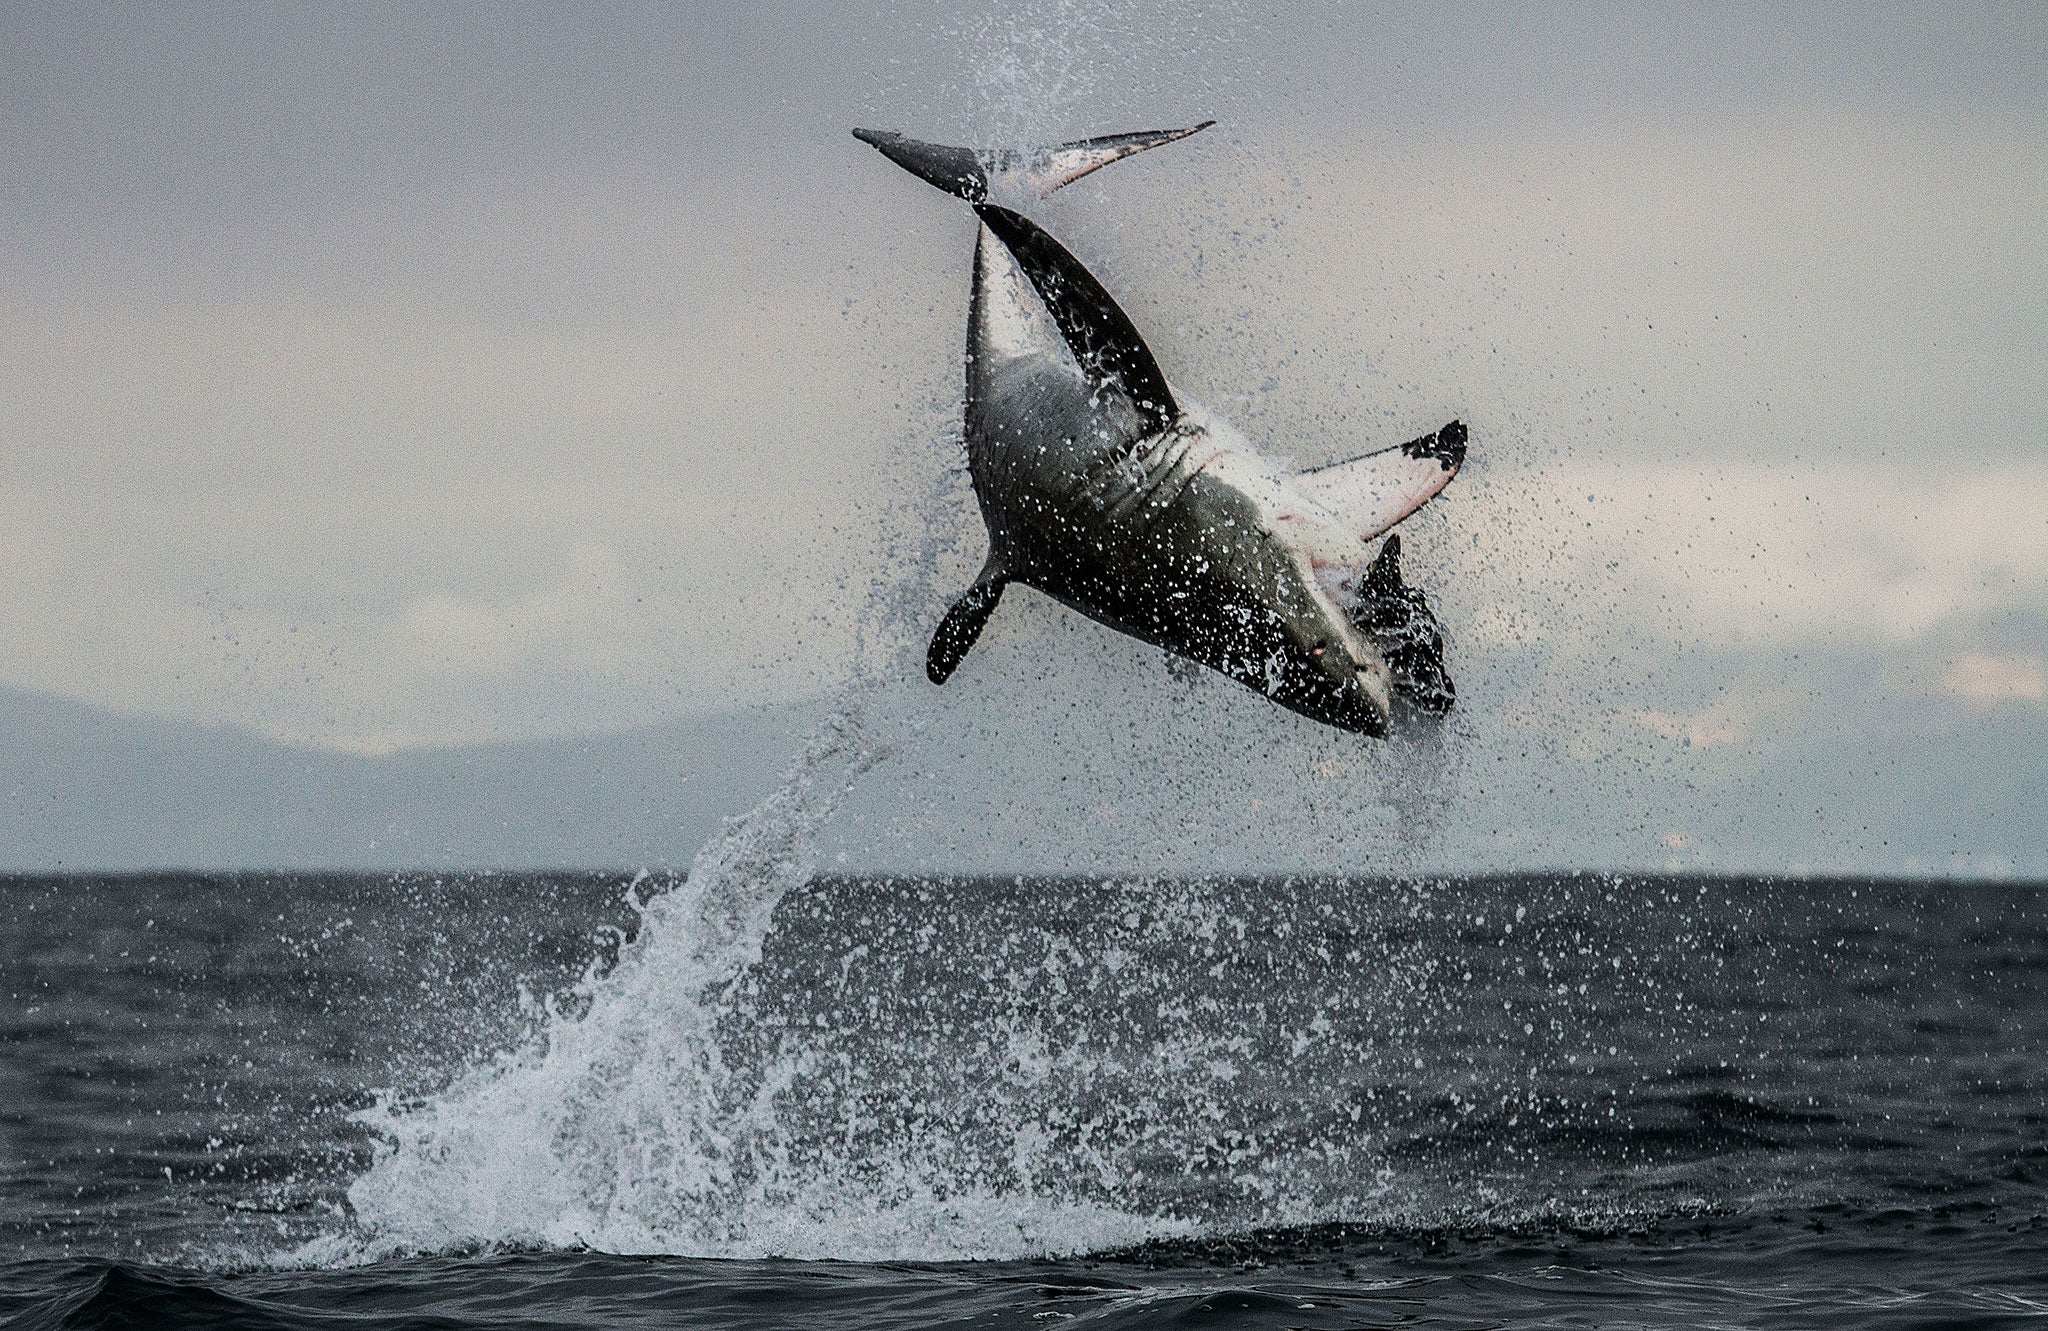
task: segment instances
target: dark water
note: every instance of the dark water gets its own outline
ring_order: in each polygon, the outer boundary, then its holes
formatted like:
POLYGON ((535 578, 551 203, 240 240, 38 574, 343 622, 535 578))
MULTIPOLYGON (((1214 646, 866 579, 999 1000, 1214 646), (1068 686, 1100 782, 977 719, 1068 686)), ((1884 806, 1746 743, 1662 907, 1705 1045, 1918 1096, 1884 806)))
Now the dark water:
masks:
POLYGON ((8 929, 0 943, 0 1318, 16 1326, 1039 1326, 1072 1320, 1123 1326, 1996 1325, 2048 1319, 2048 885, 1590 877, 1430 881, 1156 882, 821 880, 790 892, 758 926, 706 907, 638 909, 655 887, 602 877, 292 878, 0 878, 8 929))

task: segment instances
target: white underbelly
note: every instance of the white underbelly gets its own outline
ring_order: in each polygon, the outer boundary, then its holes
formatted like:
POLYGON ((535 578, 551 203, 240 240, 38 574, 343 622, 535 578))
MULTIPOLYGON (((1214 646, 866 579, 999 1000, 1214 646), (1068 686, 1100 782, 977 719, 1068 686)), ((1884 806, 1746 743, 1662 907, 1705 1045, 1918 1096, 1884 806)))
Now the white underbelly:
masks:
POLYGON ((1335 516, 1303 494, 1264 459, 1235 450, 1219 452, 1204 469, 1211 476, 1232 485, 1252 503, 1265 530, 1305 560, 1321 582, 1342 583, 1363 570, 1370 563, 1370 546, 1348 530, 1335 516))

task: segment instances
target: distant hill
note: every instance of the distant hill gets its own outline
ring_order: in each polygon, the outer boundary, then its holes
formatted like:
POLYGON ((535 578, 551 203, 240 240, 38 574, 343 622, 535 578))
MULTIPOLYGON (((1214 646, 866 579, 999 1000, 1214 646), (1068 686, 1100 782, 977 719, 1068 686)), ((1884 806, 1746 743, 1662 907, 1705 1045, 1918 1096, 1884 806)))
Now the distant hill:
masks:
POLYGON ((374 757, 289 745, 243 730, 104 710, 42 693, 0 688, 0 870, 111 869, 158 867, 372 868, 683 867, 724 816, 741 812, 769 789, 822 704, 711 712, 638 729, 554 740, 423 749, 374 757))
MULTIPOLYGON (((1286 713, 1218 676, 1176 678, 1152 650, 1062 621, 1041 666, 984 648, 943 691, 915 677, 866 699, 869 732, 886 754, 817 839, 820 864, 854 869, 1107 874, 1271 872, 1436 873, 1566 868, 2037 875, 2048 872, 2048 804, 2037 796, 2048 742, 2048 709, 1973 710, 1929 699, 1901 706, 1895 685, 1859 680, 1852 660, 1833 672, 1844 687, 1804 702, 1782 727, 1700 741, 1620 718, 1603 729, 1507 724, 1517 682, 1504 672, 1472 674, 1451 721, 1368 742, 1286 713)), ((286 745, 237 729, 110 712, 45 695, 0 689, 0 868, 664 869, 686 867, 723 818, 744 812, 771 790, 827 701, 705 713, 618 733, 365 756, 286 745)))

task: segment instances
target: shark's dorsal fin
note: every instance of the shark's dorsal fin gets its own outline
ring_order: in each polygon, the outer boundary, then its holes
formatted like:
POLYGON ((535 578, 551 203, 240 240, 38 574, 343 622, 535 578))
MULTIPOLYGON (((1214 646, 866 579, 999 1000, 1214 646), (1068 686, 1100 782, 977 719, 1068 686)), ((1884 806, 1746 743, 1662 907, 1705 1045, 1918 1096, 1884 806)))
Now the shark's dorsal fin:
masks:
POLYGON ((1377 600, 1385 600, 1399 596, 1405 588, 1400 569, 1401 542, 1399 535, 1391 535, 1383 544, 1361 585, 1361 592, 1365 597, 1377 600))
POLYGON ((1344 462, 1302 473, 1295 478, 1296 487, 1338 521, 1349 534, 1369 541, 1394 527, 1442 490, 1458 472, 1465 456, 1467 433, 1465 425, 1454 420, 1435 433, 1344 462))
POLYGON ((1097 390, 1113 387, 1129 399, 1149 435, 1164 429, 1179 416, 1179 409, 1153 355, 1130 320, 1097 279, 1067 249, 1029 219, 995 204, 978 204, 975 211, 1010 252, 1035 289, 1083 373, 1097 390))
POLYGON ((892 131, 854 129, 854 135, 918 177, 943 190, 974 203, 986 201, 993 189, 1013 185, 1040 198, 1117 160, 1189 136, 1215 123, 1207 121, 1185 129, 1140 131, 1078 140, 1049 148, 980 150, 923 142, 892 131))

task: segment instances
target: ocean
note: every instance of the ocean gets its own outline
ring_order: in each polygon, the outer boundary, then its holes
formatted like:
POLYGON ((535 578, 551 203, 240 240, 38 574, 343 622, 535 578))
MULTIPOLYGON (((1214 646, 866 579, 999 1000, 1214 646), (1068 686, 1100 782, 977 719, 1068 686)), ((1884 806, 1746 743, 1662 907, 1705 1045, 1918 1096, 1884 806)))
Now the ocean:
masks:
POLYGON ((10 1327, 1235 1326, 1991 1326, 2048 1322, 2048 884, 1567 874, 1463 878, 978 878, 811 875, 785 831, 805 818, 788 807, 731 826, 682 882, 619 874, 20 876, 2 879, 0 1122, 0 1320, 10 1327))

